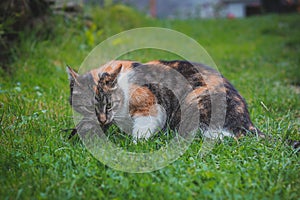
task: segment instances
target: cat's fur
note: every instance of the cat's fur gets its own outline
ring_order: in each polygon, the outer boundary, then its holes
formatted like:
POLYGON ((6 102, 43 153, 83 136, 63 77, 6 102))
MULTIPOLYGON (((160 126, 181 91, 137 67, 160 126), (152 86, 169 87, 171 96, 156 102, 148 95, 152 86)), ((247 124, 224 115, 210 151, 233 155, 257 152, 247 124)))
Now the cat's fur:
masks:
POLYGON ((178 98, 178 94, 184 94, 184 100, 185 104, 195 105, 196 113, 199 113, 199 127, 207 137, 212 135, 205 133, 219 132, 226 136, 239 137, 250 132, 265 137, 251 122, 245 101, 238 92, 227 79, 222 76, 214 69, 198 63, 192 63, 185 61, 153 61, 143 64, 131 61, 111 61, 104 66, 93 70, 83 75, 79 75, 70 68, 66 68, 69 75, 71 92, 70 99, 70 103, 75 110, 83 115, 95 116, 101 127, 105 130, 112 124, 122 124, 122 128, 125 132, 129 132, 135 140, 143 138, 147 139, 159 130, 163 130, 168 127, 174 130, 178 129, 182 120, 182 113, 185 112, 181 107, 182 99, 178 98), (224 114, 224 123, 210 125, 213 118, 217 117, 212 115, 212 98, 216 99, 215 102, 220 102, 225 105, 219 105, 217 113, 224 114), (172 70, 182 75, 180 76, 168 75, 172 70), (153 77, 159 80, 153 81, 153 77))

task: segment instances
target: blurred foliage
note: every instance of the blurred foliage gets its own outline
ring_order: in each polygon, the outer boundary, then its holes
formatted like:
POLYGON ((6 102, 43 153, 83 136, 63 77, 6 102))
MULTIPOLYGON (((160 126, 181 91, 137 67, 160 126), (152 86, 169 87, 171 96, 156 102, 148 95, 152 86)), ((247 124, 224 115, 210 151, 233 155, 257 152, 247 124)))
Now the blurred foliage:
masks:
POLYGON ((49 31, 45 26, 47 17, 46 16, 50 13, 49 4, 46 0, 1 0, 0 5, 0 59, 1 63, 0 69, 5 71, 10 72, 9 68, 7 67, 7 63, 10 61, 13 51, 14 46, 16 45, 19 38, 19 33, 29 28, 30 29, 34 28, 37 32, 39 36, 49 31))
MULTIPOLYGON (((88 12, 92 14, 87 18, 94 19, 86 21, 86 25, 85 32, 93 31, 95 38, 103 33, 104 39, 122 31, 138 27, 145 26, 147 23, 146 17, 142 14, 137 12, 133 9, 129 7, 120 4, 116 4, 118 5, 104 6, 103 8, 99 8, 98 7, 96 11, 94 7, 91 12, 88 12)), ((93 47, 100 42, 96 38, 96 43, 92 44, 93 47)))
POLYGON ((73 38, 80 37, 76 39, 78 45, 81 50, 89 50, 106 38, 121 31, 145 25, 146 17, 129 7, 118 4, 107 4, 100 7, 86 6, 84 13, 62 13, 53 15, 49 5, 45 0, 5 0, 0 3, 0 59, 1 63, 0 70, 0 74, 12 74, 13 70, 11 66, 9 67, 8 63, 13 60, 17 59, 22 54, 27 54, 26 49, 21 47, 25 43, 29 43, 33 44, 42 39, 51 40, 59 35, 57 39, 58 43, 63 43, 67 42, 69 38, 73 38), (68 26, 68 32, 64 32, 68 26))

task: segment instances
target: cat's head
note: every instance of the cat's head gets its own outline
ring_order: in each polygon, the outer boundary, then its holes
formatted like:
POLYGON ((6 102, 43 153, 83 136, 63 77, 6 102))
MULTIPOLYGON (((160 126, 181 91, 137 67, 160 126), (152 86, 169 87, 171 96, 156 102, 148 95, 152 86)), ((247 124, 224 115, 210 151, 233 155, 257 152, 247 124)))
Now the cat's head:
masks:
POLYGON ((96 89, 96 93, 95 97, 96 101, 95 109, 98 120, 101 124, 102 125, 106 125, 111 124, 116 114, 117 109, 120 105, 121 99, 119 88, 117 82, 117 77, 119 74, 121 70, 122 66, 118 65, 113 71, 108 71, 100 72, 98 75, 98 80, 96 89))
POLYGON ((123 97, 123 93, 120 89, 117 83, 117 78, 122 68, 122 64, 118 64, 114 65, 110 65, 99 69, 93 70, 83 75, 78 74, 71 68, 67 66, 67 72, 69 76, 70 86, 70 103, 75 111, 79 112, 80 114, 87 115, 85 114, 93 115, 99 122, 102 127, 107 126, 112 123, 115 117, 118 117, 117 111, 120 106, 122 102, 123 97))

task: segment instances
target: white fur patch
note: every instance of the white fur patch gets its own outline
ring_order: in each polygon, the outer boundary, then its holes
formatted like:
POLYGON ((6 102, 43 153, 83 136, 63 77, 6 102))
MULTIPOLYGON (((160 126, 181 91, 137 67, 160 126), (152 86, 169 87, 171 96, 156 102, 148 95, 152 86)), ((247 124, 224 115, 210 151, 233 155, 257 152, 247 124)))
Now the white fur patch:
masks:
POLYGON ((163 107, 156 103, 155 108, 157 111, 157 116, 144 116, 134 117, 134 123, 133 128, 132 135, 135 140, 142 139, 147 139, 151 137, 154 133, 158 131, 162 128, 164 127, 166 120, 166 113, 163 107))
POLYGON ((129 93, 130 85, 129 80, 130 78, 133 74, 133 72, 123 72, 119 73, 117 80, 118 85, 124 93, 124 97, 125 101, 129 102, 129 93))
POLYGON ((129 95, 130 87, 131 86, 129 80, 133 73, 133 72, 128 71, 130 72, 123 72, 119 73, 117 80, 117 87, 119 87, 122 92, 124 96, 118 98, 122 98, 123 100, 122 106, 120 107, 119 108, 117 112, 119 116, 120 116, 123 118, 127 118, 131 120, 129 112, 129 104, 130 94, 129 95))
POLYGON ((120 72, 117 78, 117 88, 121 90, 122 92, 122 96, 121 94, 117 94, 113 95, 112 96, 113 101, 117 101, 121 102, 120 100, 121 98, 122 102, 114 112, 113 117, 119 128, 123 131, 129 134, 132 133, 132 126, 133 122, 129 112, 129 102, 130 94, 129 96, 130 82, 129 83, 130 76, 134 73, 129 71, 129 72, 120 72))

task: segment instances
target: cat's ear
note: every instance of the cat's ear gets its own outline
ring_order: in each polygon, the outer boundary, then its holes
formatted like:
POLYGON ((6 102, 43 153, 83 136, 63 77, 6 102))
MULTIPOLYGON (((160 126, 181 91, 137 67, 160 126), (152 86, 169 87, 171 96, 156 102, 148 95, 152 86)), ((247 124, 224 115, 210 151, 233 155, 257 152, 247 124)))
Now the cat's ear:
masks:
POLYGON ((67 65, 66 70, 68 74, 68 77, 71 83, 72 82, 77 81, 78 74, 70 67, 68 66, 67 65))
POLYGON ((113 85, 115 83, 116 79, 116 78, 122 69, 122 64, 119 64, 112 69, 114 70, 110 70, 109 72, 100 73, 98 74, 99 80, 99 81, 105 85, 113 85))
POLYGON ((118 75, 122 69, 122 67, 123 67, 121 63, 120 62, 110 74, 113 80, 115 80, 118 75))

